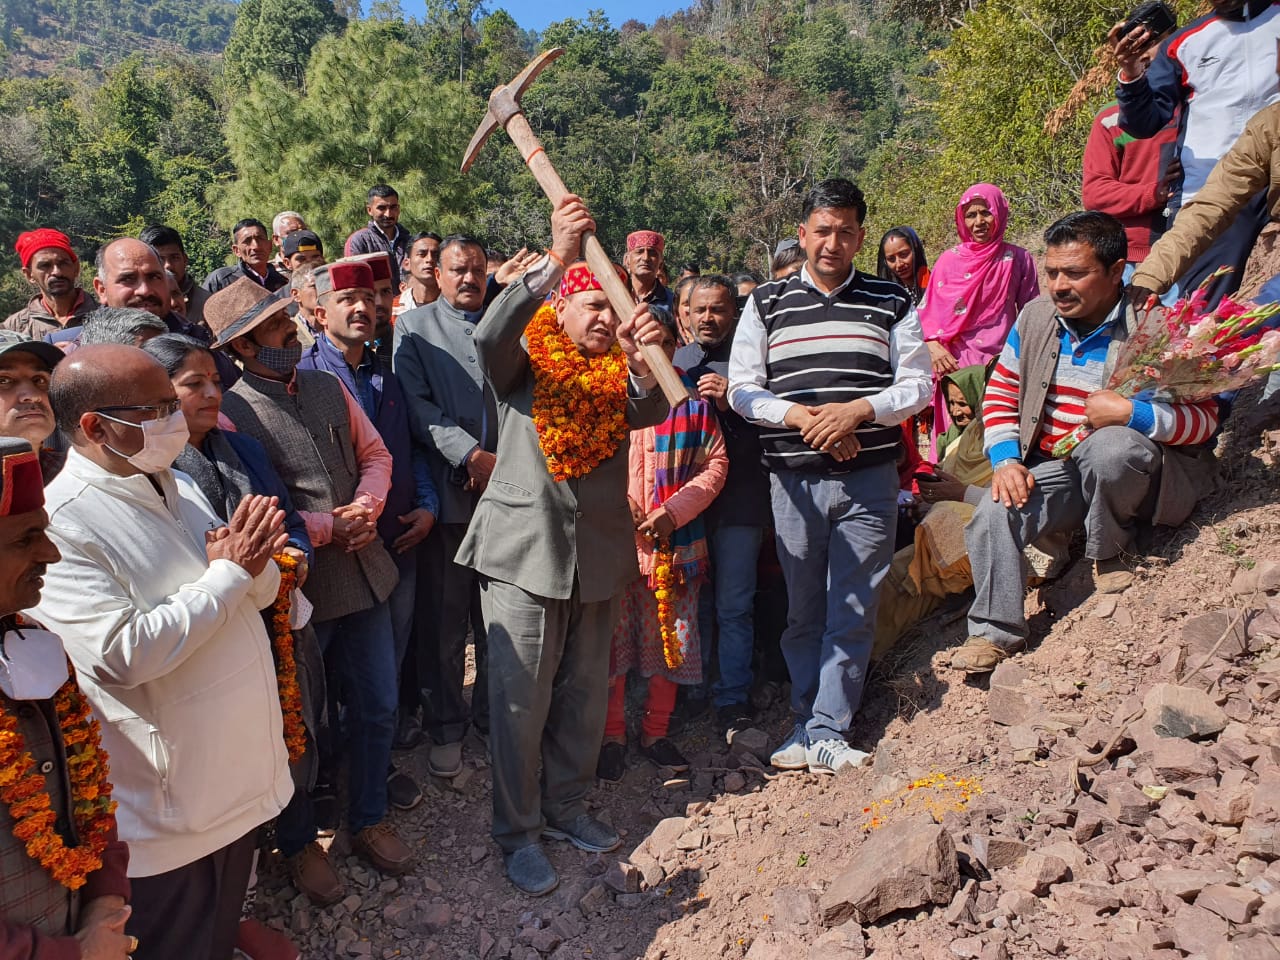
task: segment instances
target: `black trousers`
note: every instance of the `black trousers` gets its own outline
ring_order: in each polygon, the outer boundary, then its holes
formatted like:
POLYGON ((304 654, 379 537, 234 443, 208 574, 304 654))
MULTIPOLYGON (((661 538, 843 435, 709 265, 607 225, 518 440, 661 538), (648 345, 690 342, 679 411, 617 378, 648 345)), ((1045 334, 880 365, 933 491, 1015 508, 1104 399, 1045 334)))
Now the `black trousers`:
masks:
POLYGON ((256 828, 242 838, 198 860, 169 872, 143 878, 130 878, 132 913, 127 922, 126 933, 138 938, 139 946, 132 956, 136 960, 231 960, 252 867, 258 832, 256 828))
POLYGON ((481 611, 479 583, 475 571, 452 562, 467 530, 467 524, 437 524, 423 545, 424 553, 418 565, 418 586, 414 622, 415 664, 424 712, 424 728, 437 745, 461 741, 470 721, 485 732, 489 725, 485 622, 481 611), (474 641, 477 670, 470 709, 464 696, 465 652, 468 625, 474 641))

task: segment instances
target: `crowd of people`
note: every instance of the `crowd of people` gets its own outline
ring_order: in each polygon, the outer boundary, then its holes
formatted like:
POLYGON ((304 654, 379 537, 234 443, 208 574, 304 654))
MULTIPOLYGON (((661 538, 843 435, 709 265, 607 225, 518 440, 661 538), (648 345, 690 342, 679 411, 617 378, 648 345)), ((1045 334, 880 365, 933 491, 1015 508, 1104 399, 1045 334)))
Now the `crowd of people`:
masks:
POLYGON ((678 727, 708 708, 728 739, 755 723, 753 696, 780 652, 795 722, 770 757, 774 768, 837 774, 870 759, 856 725, 871 659, 948 597, 972 589, 967 640, 950 657, 955 670, 982 675, 1027 645, 1024 587, 1062 571, 1078 531, 1099 592, 1126 590, 1139 526, 1182 523, 1213 482, 1212 442, 1231 406, 1124 398, 1105 385, 1146 304, 1246 254, 1280 181, 1277 71, 1225 79, 1205 65, 1242 45, 1274 64, 1280 16, 1271 4, 1213 0, 1214 12, 1165 38, 1117 24, 1118 102, 1100 112, 1085 153, 1084 208, 1046 227, 1042 261, 1008 240, 1009 201, 995 184, 975 183, 955 204, 956 243, 930 263, 916 229, 898 225, 879 239, 874 275, 853 267, 866 238, 867 200, 848 179, 821 180, 803 197, 796 234, 774 249, 771 277, 668 269, 662 232, 632 230, 618 272, 636 306, 619 312, 580 253, 596 224, 583 200, 569 194, 551 212, 549 248, 502 257, 474 237, 407 230, 391 185, 368 190, 368 221, 333 258, 297 211, 235 223, 232 264, 195 283, 179 232, 160 224, 98 246, 91 291, 70 238, 49 226, 23 232, 14 245, 35 296, 0 332, 0 959, 297 957, 297 951, 248 912, 259 848, 278 849, 297 889, 320 907, 344 898, 347 885, 317 837, 345 827, 356 855, 390 877, 415 869, 393 813, 421 803, 422 789, 393 753, 421 748, 433 777, 459 776, 468 732, 492 761, 492 834, 516 889, 541 896, 559 883, 544 841, 608 853, 622 840, 585 802, 596 780, 619 781, 636 762, 687 771, 678 727), (672 363, 689 397, 673 405, 646 357, 672 363), (638 730, 627 723, 627 679, 644 684, 638 730), (1083 423, 1094 431, 1065 458, 1054 445, 1083 423), (785 600, 760 606, 776 564, 785 600), (465 688, 470 643, 476 680, 465 688))

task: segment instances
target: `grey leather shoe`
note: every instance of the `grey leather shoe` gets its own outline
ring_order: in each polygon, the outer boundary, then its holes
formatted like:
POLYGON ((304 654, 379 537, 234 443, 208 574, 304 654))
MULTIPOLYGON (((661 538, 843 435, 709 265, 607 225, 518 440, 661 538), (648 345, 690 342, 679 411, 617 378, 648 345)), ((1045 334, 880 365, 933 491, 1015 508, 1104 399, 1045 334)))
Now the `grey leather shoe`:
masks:
POLYGON ((598 853, 610 852, 621 845, 621 839, 614 828, 584 813, 578 816, 568 825, 558 825, 548 824, 544 829, 542 834, 545 839, 566 840, 581 850, 598 853))
POLYGON ((531 896, 543 896, 556 888, 559 881, 558 875, 538 843, 533 843, 503 856, 508 879, 521 891, 531 896))

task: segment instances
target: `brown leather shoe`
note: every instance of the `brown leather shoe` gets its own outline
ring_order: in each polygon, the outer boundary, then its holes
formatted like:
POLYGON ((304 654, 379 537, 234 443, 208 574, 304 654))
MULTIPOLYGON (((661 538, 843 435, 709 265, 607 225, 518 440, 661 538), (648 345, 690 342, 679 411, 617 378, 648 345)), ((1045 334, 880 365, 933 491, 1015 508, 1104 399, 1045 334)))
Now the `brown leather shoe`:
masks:
POLYGON ((288 858, 287 863, 291 879, 295 887, 318 906, 332 905, 342 899, 345 893, 344 885, 332 867, 327 853, 317 842, 311 842, 300 853, 288 858))
POLYGON ((1023 648, 1025 644, 1021 643, 1014 647, 1006 648, 995 645, 986 637, 970 636, 964 645, 952 655, 951 666, 969 675, 990 673, 998 664, 1023 648))
POLYGON ((1133 583, 1135 578, 1134 574, 1119 557, 1095 561, 1094 581, 1096 593, 1105 594, 1116 594, 1124 592, 1133 583))
POLYGON ((378 824, 362 829, 353 840, 353 851, 384 873, 392 875, 401 875, 412 869, 414 860, 413 854, 406 844, 400 839, 388 822, 384 821, 378 824))

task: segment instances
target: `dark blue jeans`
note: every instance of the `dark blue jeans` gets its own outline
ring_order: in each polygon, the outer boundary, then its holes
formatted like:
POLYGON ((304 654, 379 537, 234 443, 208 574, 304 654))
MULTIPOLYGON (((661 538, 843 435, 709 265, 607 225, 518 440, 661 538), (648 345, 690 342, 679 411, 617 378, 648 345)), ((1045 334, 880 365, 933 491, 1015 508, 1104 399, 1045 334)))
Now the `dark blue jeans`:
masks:
MULTIPOLYGON (((330 678, 331 685, 339 684, 346 709, 345 727, 349 780, 349 807, 347 821, 352 834, 381 822, 387 814, 386 779, 394 733, 398 691, 394 636, 389 606, 385 601, 367 610, 313 625, 321 648, 339 676, 330 678)), ((278 819, 277 828, 278 845, 285 856, 295 855, 315 838, 316 828, 307 792, 299 790, 278 819)), ((337 725, 338 718, 330 716, 330 725, 337 725)))
POLYGON ((757 582, 757 568, 763 532, 761 526, 721 525, 708 532, 710 575, 700 594, 698 615, 704 665, 704 683, 708 682, 712 639, 718 626, 718 677, 712 688, 714 705, 718 707, 746 703, 752 683, 752 659, 754 644, 754 600, 757 582))

